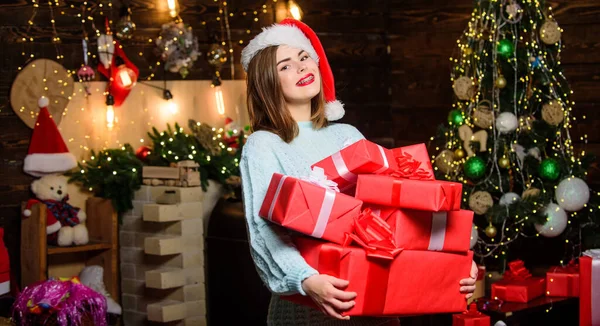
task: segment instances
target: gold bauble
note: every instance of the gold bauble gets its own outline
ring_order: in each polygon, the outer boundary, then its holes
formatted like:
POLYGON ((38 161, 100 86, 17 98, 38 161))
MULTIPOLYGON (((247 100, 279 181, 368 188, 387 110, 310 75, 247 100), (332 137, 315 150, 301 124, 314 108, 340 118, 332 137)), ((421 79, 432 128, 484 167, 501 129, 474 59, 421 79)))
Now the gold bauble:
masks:
POLYGON ((546 44, 551 45, 557 43, 561 38, 561 29, 555 21, 545 21, 542 25, 540 29, 540 39, 546 44))
POLYGON ((499 75, 496 79, 496 80, 495 84, 497 88, 502 89, 506 87, 507 83, 507 81, 503 75, 499 75))
POLYGON ((490 102, 486 100, 487 101, 482 101, 478 104, 476 108, 473 109, 472 115, 473 119, 473 123, 477 126, 483 129, 488 129, 492 126, 494 119, 493 113, 490 107, 490 102))
POLYGON ((550 101, 542 106, 542 119, 547 123, 553 126, 557 126, 563 121, 564 117, 564 111, 562 105, 560 101, 555 99, 550 101))
POLYGON ((473 52, 471 48, 469 47, 465 47, 464 49, 464 53, 467 55, 471 55, 473 52))
POLYGON ((522 199, 532 199, 539 196, 540 194, 540 189, 533 187, 531 187, 527 189, 521 194, 522 199))
POLYGON ((462 76, 454 80, 453 87, 455 93, 457 97, 461 100, 468 100, 472 98, 476 93, 476 88, 472 79, 466 76, 462 76))
POLYGON ((465 157, 465 151, 461 148, 459 148, 454 151, 454 157, 459 160, 465 157))
POLYGON ((470 195, 468 204, 471 209, 475 214, 482 215, 486 213, 493 205, 493 201, 492 197, 490 193, 486 191, 477 191, 470 195))
POLYGON ((491 224, 487 226, 485 230, 485 234, 490 238, 492 238, 496 236, 497 232, 497 230, 495 226, 490 223, 491 224))
POLYGON ((454 169, 453 164, 455 159, 454 155, 456 155, 451 150, 445 149, 435 158, 435 166, 441 171, 446 174, 449 174, 454 169))
POLYGON ((505 169, 510 167, 510 159, 508 157, 504 156, 498 160, 498 163, 500 167, 505 169))

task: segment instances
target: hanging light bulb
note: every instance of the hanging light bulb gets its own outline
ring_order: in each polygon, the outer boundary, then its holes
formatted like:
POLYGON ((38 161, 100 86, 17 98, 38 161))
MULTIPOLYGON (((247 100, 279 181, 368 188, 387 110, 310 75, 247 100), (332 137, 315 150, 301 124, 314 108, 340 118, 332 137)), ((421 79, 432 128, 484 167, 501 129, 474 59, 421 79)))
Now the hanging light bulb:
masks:
POLYGON ((173 18, 177 17, 178 15, 178 5, 177 0, 167 0, 167 4, 169 11, 170 16, 173 18))
POLYGON ((166 108, 170 114, 176 114, 178 110, 178 106, 177 105, 173 100, 173 96, 171 92, 167 89, 164 89, 163 94, 163 98, 167 101, 166 106, 166 108))
POLYGON ((220 80, 218 72, 217 73, 211 85, 214 88, 215 100, 217 110, 220 115, 224 115, 225 113, 225 109, 223 95, 221 87, 221 80, 220 80))
POLYGON ((301 20, 303 15, 303 13, 301 9, 295 1, 291 0, 289 0, 288 3, 288 9, 289 13, 293 18, 297 20, 301 20))
POLYGON ((108 129, 111 130, 114 126, 115 119, 114 104, 114 97, 110 94, 108 94, 106 98, 106 120, 108 129))

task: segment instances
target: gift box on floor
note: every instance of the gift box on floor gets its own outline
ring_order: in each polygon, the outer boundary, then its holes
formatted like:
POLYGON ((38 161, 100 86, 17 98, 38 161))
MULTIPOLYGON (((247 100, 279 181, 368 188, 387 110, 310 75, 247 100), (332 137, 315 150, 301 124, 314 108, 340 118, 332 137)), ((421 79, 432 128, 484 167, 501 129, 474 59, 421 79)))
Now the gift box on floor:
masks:
POLYGON ((334 186, 317 176, 312 179, 315 183, 275 173, 272 178, 262 205, 259 212, 259 216, 287 228, 315 237, 338 243, 344 243, 345 234, 352 232, 354 220, 360 213, 362 202, 350 196, 337 192, 334 186))
POLYGON ((10 268, 8 252, 6 247, 5 247, 3 239, 4 235, 4 229, 0 227, 0 295, 6 294, 6 293, 10 292, 10 268))
POLYGON ((392 151, 369 141, 362 139, 336 153, 312 165, 324 169, 327 178, 337 183, 341 191, 352 195, 358 174, 379 174, 390 173, 396 169, 396 163, 392 151))
POLYGON ((545 278, 541 277, 532 277, 528 270, 525 267, 523 261, 519 260, 508 263, 510 269, 506 271, 502 280, 496 282, 492 285, 491 292, 492 299, 497 299, 509 302, 518 302, 525 303, 544 294, 545 288, 545 278))
POLYGON ((391 227, 395 235, 395 241, 399 248, 411 250, 425 250, 466 253, 469 250, 473 216, 473 212, 468 210, 433 212, 392 208, 383 206, 368 204, 364 204, 363 207, 382 217, 391 227))
POLYGON ((475 284, 476 288, 473 294, 467 301, 468 305, 469 304, 476 300, 480 298, 485 297, 486 277, 486 267, 484 266, 478 265, 478 276, 475 284))
POLYGON ((427 181, 396 178, 391 176, 362 174, 358 176, 355 197, 367 203, 408 209, 429 211, 434 212, 460 210, 462 191, 462 184, 453 182, 443 181, 427 181))
POLYGON ((491 321, 490 317, 482 313, 477 310, 477 304, 472 302, 469 306, 468 310, 463 312, 459 314, 454 314, 452 320, 453 318, 452 326, 490 326, 491 321))
POLYGON ((546 274, 546 296, 565 297, 579 297, 579 285, 580 281, 579 276, 579 265, 572 262, 566 266, 551 267, 546 274))
POLYGON ((435 180, 434 171, 432 167, 427 149, 424 143, 400 147, 392 149, 392 152, 395 158, 397 165, 397 171, 404 172, 406 173, 408 178, 420 179, 421 180, 435 180))
MULTIPOLYGON (((465 308, 465 294, 460 293, 460 280, 469 276, 473 256, 472 251, 463 255, 459 254, 425 251, 414 251, 404 250, 391 259, 382 259, 380 253, 357 247, 348 247, 303 237, 293 239, 298 249, 309 265, 315 268, 321 273, 348 280, 350 285, 344 290, 357 293, 355 306, 343 314, 351 316, 397 316, 406 315, 462 312, 465 308)), ((298 295, 285 297, 294 302, 315 307, 310 297, 298 295)))
POLYGON ((580 326, 600 326, 600 249, 592 249, 584 252, 582 257, 579 258, 580 272, 580 287, 579 285, 580 295, 580 326))

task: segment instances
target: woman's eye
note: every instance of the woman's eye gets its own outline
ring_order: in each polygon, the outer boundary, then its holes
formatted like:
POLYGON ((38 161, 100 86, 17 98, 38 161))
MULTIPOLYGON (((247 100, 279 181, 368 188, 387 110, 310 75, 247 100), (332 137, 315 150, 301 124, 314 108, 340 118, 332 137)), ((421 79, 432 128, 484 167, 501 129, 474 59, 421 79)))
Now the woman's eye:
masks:
POLYGON ((54 187, 50 187, 51 190, 54 190, 54 187))
POLYGON ((303 56, 301 59, 301 61, 303 61, 309 58, 309 56, 305 55, 307 56, 303 56))
POLYGON ((281 69, 281 71, 286 70, 288 69, 289 65, 285 65, 287 66, 283 66, 281 69))

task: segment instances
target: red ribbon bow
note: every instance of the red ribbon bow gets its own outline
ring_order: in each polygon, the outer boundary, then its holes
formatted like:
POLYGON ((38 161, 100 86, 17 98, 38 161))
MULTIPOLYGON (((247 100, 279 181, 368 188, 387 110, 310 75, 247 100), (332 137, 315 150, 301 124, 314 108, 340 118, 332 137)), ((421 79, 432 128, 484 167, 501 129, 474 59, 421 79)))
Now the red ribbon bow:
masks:
POLYGON ((398 168, 389 175, 397 178, 401 178, 417 180, 429 180, 431 177, 431 173, 421 168, 420 167, 422 163, 412 158, 410 154, 402 152, 396 154, 396 161, 398 168))
POLYGON ((391 228, 387 222, 377 215, 373 213, 371 209, 367 208, 354 220, 354 233, 347 233, 344 246, 350 245, 353 241, 365 249, 368 257, 390 261, 394 259, 403 249, 398 248, 394 240, 394 234, 391 228))
POLYGON ((521 260, 516 260, 509 263, 508 262, 509 270, 504 273, 504 279, 514 281, 522 281, 527 279, 532 276, 529 271, 524 265, 524 262, 521 260))

